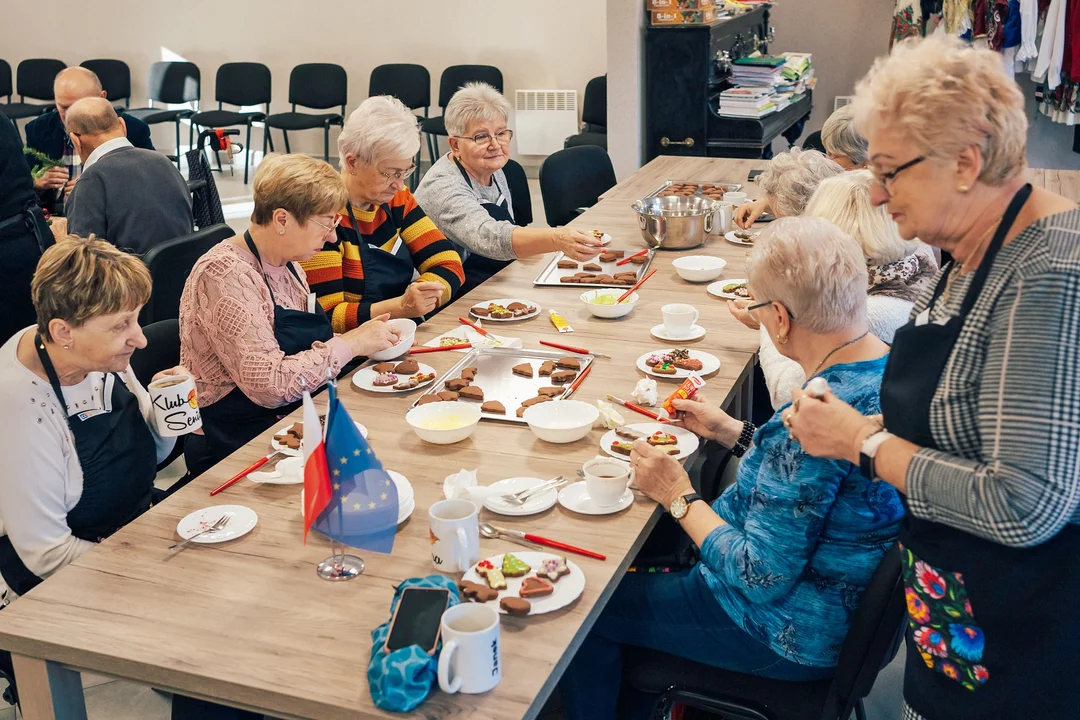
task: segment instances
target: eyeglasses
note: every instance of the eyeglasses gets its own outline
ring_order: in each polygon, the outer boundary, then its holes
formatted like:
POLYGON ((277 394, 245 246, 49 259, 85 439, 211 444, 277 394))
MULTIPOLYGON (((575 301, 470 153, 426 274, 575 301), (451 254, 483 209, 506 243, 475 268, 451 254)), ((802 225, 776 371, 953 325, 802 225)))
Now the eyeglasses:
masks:
MULTIPOLYGON (((748 312, 757 309, 771 305, 773 302, 777 302, 779 301, 768 300, 750 305, 746 309, 748 312)), ((790 319, 794 321, 794 317, 793 313, 780 303, 787 311, 790 319)))
POLYGON ((870 171, 883 190, 890 192, 889 184, 903 171, 923 162, 926 158, 925 156, 918 156, 912 160, 903 164, 889 172, 880 173, 874 170, 870 171))
POLYGON ((387 183, 400 182, 413 173, 416 169, 416 165, 410 165, 407 169, 394 171, 388 173, 380 171, 376 168, 378 174, 382 176, 387 183))
POLYGON ((454 138, 469 140, 478 145, 489 145, 493 137, 500 145, 508 145, 512 139, 514 134, 513 130, 506 129, 493 135, 486 132, 479 133, 474 136, 453 136, 454 138))
POLYGON ((333 219, 331 225, 327 225, 320 222, 313 217, 308 218, 313 222, 324 229, 326 231, 326 235, 333 233, 340 224, 342 217, 340 214, 336 214, 333 219))

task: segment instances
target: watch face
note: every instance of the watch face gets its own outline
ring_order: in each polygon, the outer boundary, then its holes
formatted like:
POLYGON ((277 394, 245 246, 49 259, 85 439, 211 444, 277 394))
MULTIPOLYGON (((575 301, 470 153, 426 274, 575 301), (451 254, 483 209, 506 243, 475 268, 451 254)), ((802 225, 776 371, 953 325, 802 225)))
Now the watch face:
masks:
POLYGON ((671 503, 670 512, 674 519, 680 519, 686 515, 688 508, 685 498, 680 497, 671 503))

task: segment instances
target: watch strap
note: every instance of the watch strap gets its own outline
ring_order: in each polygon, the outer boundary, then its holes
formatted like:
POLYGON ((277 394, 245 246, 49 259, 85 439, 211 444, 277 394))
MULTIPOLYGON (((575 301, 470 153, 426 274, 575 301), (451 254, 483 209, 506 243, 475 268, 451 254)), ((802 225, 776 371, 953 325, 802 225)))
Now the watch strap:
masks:
POLYGON ((865 439, 862 444, 860 450, 859 461, 860 471, 863 476, 870 480, 877 480, 875 458, 878 450, 883 443, 894 436, 894 435, 883 429, 872 434, 865 439))

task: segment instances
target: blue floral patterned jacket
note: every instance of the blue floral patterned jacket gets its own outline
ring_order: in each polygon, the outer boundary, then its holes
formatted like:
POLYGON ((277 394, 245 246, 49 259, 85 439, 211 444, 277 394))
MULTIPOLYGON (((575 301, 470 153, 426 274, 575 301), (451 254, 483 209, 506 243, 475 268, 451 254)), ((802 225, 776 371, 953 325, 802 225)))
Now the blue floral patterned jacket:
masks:
MULTIPOLYGON (((897 491, 888 483, 867 481, 852 463, 811 457, 792 439, 780 419, 783 406, 755 435, 753 446, 743 459, 735 482, 712 505, 726 523, 712 532, 701 546, 700 572, 728 615, 754 637, 788 659, 801 664, 824 667, 834 666, 855 608, 880 559, 896 540, 904 510, 897 491)), ((879 394, 886 358, 834 366, 821 372, 837 396, 866 415, 879 414, 879 394)))

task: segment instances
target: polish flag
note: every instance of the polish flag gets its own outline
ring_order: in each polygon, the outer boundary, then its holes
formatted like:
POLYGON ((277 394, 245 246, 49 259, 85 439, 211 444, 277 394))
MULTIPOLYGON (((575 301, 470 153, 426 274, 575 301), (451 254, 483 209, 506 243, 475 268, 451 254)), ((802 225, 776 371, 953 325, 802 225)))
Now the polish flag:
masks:
POLYGON ((305 390, 303 396, 303 438, 302 445, 304 461, 304 539, 306 544, 307 534, 312 525, 328 506, 332 493, 322 429, 316 409, 310 394, 305 390))

